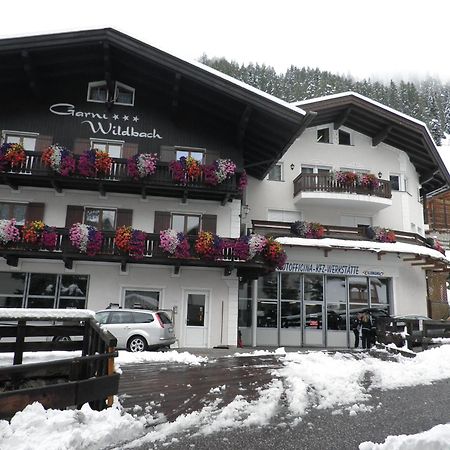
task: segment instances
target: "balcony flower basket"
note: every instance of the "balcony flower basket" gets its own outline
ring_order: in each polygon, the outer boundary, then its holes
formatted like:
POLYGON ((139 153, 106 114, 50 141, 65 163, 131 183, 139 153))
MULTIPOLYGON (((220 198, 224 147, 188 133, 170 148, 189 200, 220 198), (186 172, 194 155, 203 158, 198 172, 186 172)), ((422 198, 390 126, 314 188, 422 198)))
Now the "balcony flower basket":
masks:
POLYGON ((395 243, 396 241, 396 236, 395 232, 387 228, 377 227, 368 227, 366 231, 366 233, 369 238, 370 239, 375 240, 379 242, 390 243, 395 243))
POLYGON ((182 157, 178 160, 171 161, 169 164, 169 169, 173 180, 178 183, 183 185, 187 185, 191 181, 196 181, 202 174, 202 167, 197 160, 189 156, 190 157, 182 157))
POLYGON ((427 246, 428 244, 432 249, 436 250, 445 255, 445 249, 437 238, 430 237, 426 239, 427 246))
POLYGON ((4 143, 0 148, 0 172, 6 172, 13 169, 18 168, 25 162, 26 158, 26 154, 24 149, 22 145, 14 143, 4 143))
POLYGON ((32 221, 32 222, 25 224, 22 229, 22 239, 26 246, 33 248, 43 248, 50 251, 54 251, 56 249, 57 241, 57 234, 54 228, 47 226, 44 222, 40 221, 32 221))
POLYGON ((292 222, 290 232, 295 236, 303 238, 316 239, 320 239, 324 237, 325 232, 325 228, 319 223, 307 222, 301 221, 297 221, 293 223, 292 222))
POLYGON ((381 185, 381 183, 377 176, 373 174, 364 174, 360 176, 360 185, 371 190, 378 190, 381 185))
POLYGON ((239 178, 238 184, 238 188, 241 192, 245 190, 248 184, 248 177, 246 171, 244 170, 241 174, 239 178))
POLYGON ((267 239, 265 247, 262 255, 264 259, 268 264, 274 268, 278 269, 282 269, 286 262, 287 256, 280 243, 277 242, 271 237, 267 239))
POLYGON ((349 171, 336 171, 334 174, 335 179, 337 182, 339 184, 347 187, 354 186, 357 184, 359 178, 357 174, 353 172, 349 171))
POLYGON ((146 177, 152 175, 156 172, 158 159, 157 154, 137 154, 127 160, 127 171, 129 176, 136 180, 145 178, 146 177))
POLYGON ((172 229, 168 229, 160 231, 160 248, 165 252, 176 258, 190 258, 190 248, 189 243, 185 235, 182 233, 172 229))
POLYGON ((132 258, 136 260, 144 259, 143 258, 145 254, 146 246, 146 233, 140 230, 134 229, 129 226, 121 226, 116 231, 115 238, 114 242, 117 249, 124 254, 128 255, 132 258))
POLYGON ((225 247, 224 241, 218 236, 210 232, 202 231, 198 235, 194 246, 196 254, 201 258, 209 260, 217 260, 223 257, 223 251, 225 247))
POLYGON ((71 152, 67 149, 57 144, 55 144, 47 148, 42 154, 42 160, 44 165, 58 174, 64 176, 68 176, 74 174, 76 165, 75 160, 71 152))
POLYGON ((205 184, 213 186, 220 184, 229 179, 235 174, 236 170, 236 164, 232 160, 228 159, 217 159, 214 163, 210 165, 206 165, 203 167, 204 177, 205 184))
POLYGON ((267 238, 261 235, 257 234, 252 234, 252 235, 240 237, 235 243, 233 248, 234 258, 240 260, 244 261, 248 261, 252 259, 261 254, 264 250, 267 242, 267 238))
POLYGON ((80 157, 78 163, 78 171, 80 175, 87 177, 101 177, 106 176, 110 174, 112 164, 112 160, 109 156, 108 152, 96 149, 87 149, 80 157))
POLYGON ((13 217, 13 219, 6 219, 0 220, 0 246, 6 247, 11 244, 20 240, 20 233, 18 228, 16 225, 16 221, 13 217))
POLYGON ((103 237, 103 233, 97 230, 96 227, 79 223, 76 223, 70 228, 69 233, 69 238, 73 246, 82 253, 85 253, 89 256, 94 256, 100 252, 102 247, 103 237))

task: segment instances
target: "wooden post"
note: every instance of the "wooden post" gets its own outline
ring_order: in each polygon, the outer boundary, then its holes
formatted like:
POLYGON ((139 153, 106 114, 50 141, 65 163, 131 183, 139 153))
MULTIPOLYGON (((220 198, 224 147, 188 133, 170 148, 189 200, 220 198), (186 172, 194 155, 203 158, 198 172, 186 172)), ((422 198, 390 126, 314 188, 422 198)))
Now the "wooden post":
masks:
MULTIPOLYGON (((107 375, 111 375, 115 373, 114 362, 114 357, 110 357, 109 359, 108 357, 107 370, 107 375)), ((107 401, 107 403, 106 401, 108 407, 111 407, 113 403, 113 396, 108 396, 107 401)), ((108 347, 107 351, 108 353, 112 353, 116 350, 115 349, 114 347, 108 347)))
POLYGON ((18 320, 17 330, 16 343, 15 348, 13 365, 17 365, 22 364, 23 358, 24 343, 25 331, 26 321, 24 320, 18 320))

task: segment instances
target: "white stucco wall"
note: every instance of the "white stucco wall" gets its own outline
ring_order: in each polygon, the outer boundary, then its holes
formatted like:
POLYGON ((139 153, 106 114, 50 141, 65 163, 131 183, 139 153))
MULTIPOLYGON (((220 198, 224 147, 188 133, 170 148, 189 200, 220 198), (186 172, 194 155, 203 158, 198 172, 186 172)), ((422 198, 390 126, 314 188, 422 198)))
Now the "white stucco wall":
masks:
MULTIPOLYGON (((344 127, 341 128, 352 134, 352 146, 347 146, 336 144, 316 143, 316 130, 325 126, 308 128, 291 147, 280 161, 283 165, 283 181, 257 180, 250 177, 246 200, 251 209, 245 221, 249 226, 252 219, 268 220, 268 209, 292 211, 300 211, 305 221, 316 221, 324 224, 341 225, 341 215, 370 217, 373 225, 386 227, 406 231, 423 231, 423 212, 418 196, 419 185, 417 172, 405 152, 382 143, 374 148, 370 137, 344 127), (328 201, 326 205, 319 199, 306 205, 301 203, 295 204, 293 194, 293 180, 299 175, 302 165, 329 167, 333 170, 350 169, 367 170, 375 174, 382 173, 382 179, 389 180, 389 175, 401 175, 401 189, 405 188, 405 180, 407 180, 406 191, 393 191, 392 205, 376 211, 366 204, 356 202, 343 206, 334 206, 328 201), (291 171, 291 163, 295 168, 291 171)), ((332 124, 329 130, 333 130, 332 124)), ((336 136, 334 142, 338 142, 336 136)))

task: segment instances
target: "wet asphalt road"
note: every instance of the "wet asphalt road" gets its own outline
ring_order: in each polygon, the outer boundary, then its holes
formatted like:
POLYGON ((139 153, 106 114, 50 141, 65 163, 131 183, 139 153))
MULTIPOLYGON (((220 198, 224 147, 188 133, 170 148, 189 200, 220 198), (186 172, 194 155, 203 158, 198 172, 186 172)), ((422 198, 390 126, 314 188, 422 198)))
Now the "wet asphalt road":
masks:
MULTIPOLYGON (((346 411, 339 415, 334 415, 328 410, 311 409, 295 427, 287 416, 286 405, 281 405, 278 415, 265 427, 233 429, 205 436, 192 436, 195 430, 178 435, 174 441, 170 438, 165 442, 134 447, 138 449, 171 449, 175 450, 198 449, 228 449, 271 449, 340 450, 357 449, 359 444, 364 441, 383 442, 388 435, 412 434, 427 430, 438 424, 450 422, 450 378, 430 385, 384 391, 371 391, 372 398, 364 404, 375 407, 371 412, 359 412, 353 417, 346 411)), ((131 409, 136 403, 144 408, 151 402, 156 403, 158 411, 162 411, 169 420, 174 420, 178 415, 201 409, 205 401, 213 399, 209 389, 225 384, 227 388, 220 394, 226 403, 230 403, 238 393, 251 400, 257 397, 257 387, 263 386, 272 379, 270 370, 281 366, 277 357, 272 356, 245 358, 220 358, 217 362, 195 367, 173 364, 164 366, 156 364, 143 364, 122 366, 123 373, 120 388, 122 405, 131 409), (164 391, 164 396, 159 395, 164 391)))

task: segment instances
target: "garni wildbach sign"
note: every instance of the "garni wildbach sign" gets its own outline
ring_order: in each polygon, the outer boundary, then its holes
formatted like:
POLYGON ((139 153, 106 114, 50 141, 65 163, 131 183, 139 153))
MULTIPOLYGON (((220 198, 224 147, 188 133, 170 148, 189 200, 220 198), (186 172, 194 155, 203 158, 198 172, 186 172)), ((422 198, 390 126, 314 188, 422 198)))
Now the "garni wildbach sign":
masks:
POLYGON ((152 139, 163 139, 154 127, 152 131, 139 131, 136 127, 139 120, 139 116, 99 113, 77 110, 73 104, 65 103, 56 103, 49 107, 50 112, 59 116, 65 116, 82 119, 81 123, 89 127, 92 133, 96 135, 100 134, 105 136, 130 137, 152 139))
POLYGON ((342 275, 353 276, 357 275, 370 276, 383 276, 385 272, 373 270, 362 270, 360 265, 342 264, 332 264, 310 263, 306 263, 286 262, 284 266, 278 271, 290 272, 309 273, 333 275, 342 275))

